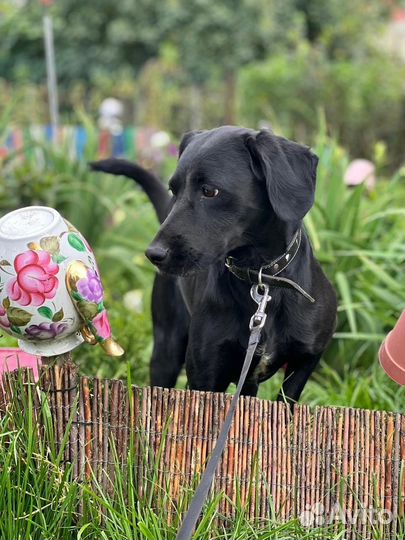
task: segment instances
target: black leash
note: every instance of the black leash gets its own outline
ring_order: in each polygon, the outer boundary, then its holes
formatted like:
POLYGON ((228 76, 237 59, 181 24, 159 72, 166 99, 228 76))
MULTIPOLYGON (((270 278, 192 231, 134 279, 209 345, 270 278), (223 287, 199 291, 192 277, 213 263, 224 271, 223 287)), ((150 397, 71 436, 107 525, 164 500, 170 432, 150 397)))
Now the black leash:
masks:
POLYGON ((241 391, 245 381, 255 352, 260 339, 262 329, 265 323, 266 317, 265 311, 267 304, 271 299, 269 292, 269 288, 267 284, 251 286, 251 296, 258 305, 257 310, 250 320, 250 334, 247 351, 235 394, 233 396, 229 410, 225 418, 222 428, 201 479, 180 529, 177 534, 176 540, 190 540, 208 494, 218 464, 223 452, 241 391))

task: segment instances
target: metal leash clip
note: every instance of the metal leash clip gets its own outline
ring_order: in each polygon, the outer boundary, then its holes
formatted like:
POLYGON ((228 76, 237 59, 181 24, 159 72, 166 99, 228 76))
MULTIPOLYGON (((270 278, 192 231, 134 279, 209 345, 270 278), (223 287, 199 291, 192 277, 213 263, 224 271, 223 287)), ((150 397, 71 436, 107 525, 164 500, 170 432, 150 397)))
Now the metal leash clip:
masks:
POLYGON ((267 303, 271 300, 271 296, 269 294, 269 285, 262 283, 252 286, 250 290, 250 294, 252 298, 258 305, 257 311, 253 315, 250 320, 249 327, 251 331, 254 328, 263 328, 267 316, 265 311, 266 309, 267 303))

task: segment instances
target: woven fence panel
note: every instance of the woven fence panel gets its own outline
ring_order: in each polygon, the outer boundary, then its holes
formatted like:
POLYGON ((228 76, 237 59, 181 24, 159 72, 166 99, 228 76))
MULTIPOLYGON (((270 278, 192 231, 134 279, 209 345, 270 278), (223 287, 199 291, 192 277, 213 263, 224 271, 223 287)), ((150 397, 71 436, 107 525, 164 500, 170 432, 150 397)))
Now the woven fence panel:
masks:
MULTIPOLYGON (((226 518, 233 518, 236 500, 251 519, 277 517, 281 522, 296 517, 313 525, 345 520, 346 538, 395 538, 404 521, 405 503, 405 414, 345 408, 318 407, 312 410, 304 405, 297 405, 292 413, 286 404, 247 397, 240 399, 225 451, 215 477, 212 493, 225 492, 217 512, 226 518)), ((153 481, 157 499, 160 491, 168 492, 175 505, 185 487, 194 486, 213 448, 231 401, 231 395, 219 393, 132 387, 129 393, 123 381, 77 377, 72 365, 42 369, 39 385, 47 394, 52 414, 56 440, 61 443, 70 419, 71 426, 68 444, 65 448, 65 460, 74 464, 74 474, 78 479, 95 478, 106 491, 113 489, 116 462, 125 470, 129 449, 133 452, 139 497, 149 490, 153 481)), ((7 374, 3 382, 3 408, 12 395, 13 375, 7 374)))

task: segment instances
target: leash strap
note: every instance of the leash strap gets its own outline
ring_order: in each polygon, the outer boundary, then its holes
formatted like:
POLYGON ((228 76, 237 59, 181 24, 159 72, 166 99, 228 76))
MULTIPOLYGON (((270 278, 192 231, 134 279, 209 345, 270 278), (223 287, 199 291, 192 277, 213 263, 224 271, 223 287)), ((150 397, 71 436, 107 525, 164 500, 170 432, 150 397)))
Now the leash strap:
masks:
POLYGON ((247 351, 238 384, 229 409, 212 453, 193 497, 186 515, 176 537, 176 540, 190 540, 206 499, 214 477, 215 472, 224 449, 242 388, 244 384, 254 355, 260 339, 262 329, 266 319, 265 308, 270 299, 268 286, 264 284, 260 286, 256 285, 251 288, 251 295, 253 299, 258 305, 257 311, 252 317, 250 321, 250 334, 247 351))
POLYGON ((261 282, 268 285, 270 287, 275 287, 288 288, 294 290, 302 295, 312 303, 316 300, 300 286, 297 283, 290 279, 278 276, 272 276, 249 268, 245 269, 232 265, 227 264, 227 267, 231 273, 241 280, 246 281, 251 284, 256 284, 261 282))

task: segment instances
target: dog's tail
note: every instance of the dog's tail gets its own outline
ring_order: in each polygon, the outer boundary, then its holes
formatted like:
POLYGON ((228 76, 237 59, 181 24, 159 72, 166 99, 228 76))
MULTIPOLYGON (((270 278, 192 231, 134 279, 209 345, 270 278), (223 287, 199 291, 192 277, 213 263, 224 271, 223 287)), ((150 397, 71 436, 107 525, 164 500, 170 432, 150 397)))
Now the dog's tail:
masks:
POLYGON ((130 178, 134 180, 141 186, 148 196, 154 207, 160 223, 164 221, 167 215, 170 200, 170 196, 164 184, 151 172, 145 169, 139 165, 123 159, 111 158, 93 162, 89 164, 93 171, 103 172, 115 175, 122 175, 130 178))

